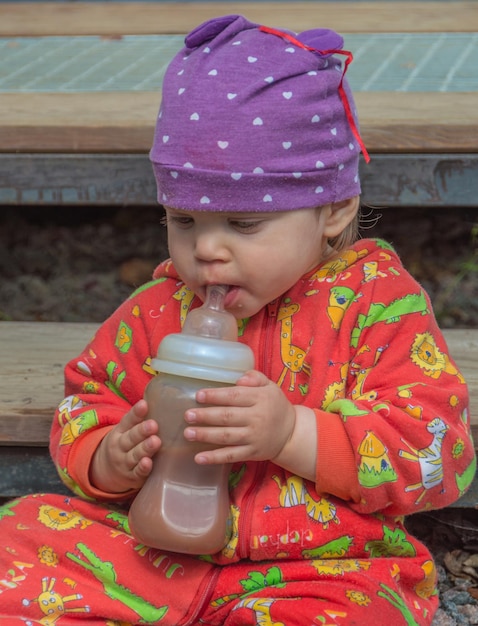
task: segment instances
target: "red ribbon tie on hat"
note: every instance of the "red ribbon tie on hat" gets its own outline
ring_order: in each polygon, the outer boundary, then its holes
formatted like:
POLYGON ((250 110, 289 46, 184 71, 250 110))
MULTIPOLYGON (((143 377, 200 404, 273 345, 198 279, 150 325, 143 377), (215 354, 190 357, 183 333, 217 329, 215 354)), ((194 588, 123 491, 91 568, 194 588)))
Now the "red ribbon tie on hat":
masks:
POLYGON ((259 26, 260 31, 278 36, 288 41, 301 48, 323 56, 338 54, 346 56, 344 67, 339 85, 338 90, 350 128, 360 147, 366 163, 370 162, 370 156, 361 137, 351 110, 349 101, 343 85, 343 80, 348 67, 353 60, 353 56, 352 52, 346 50, 336 49, 319 50, 315 48, 308 46, 289 34, 266 26, 259 26))

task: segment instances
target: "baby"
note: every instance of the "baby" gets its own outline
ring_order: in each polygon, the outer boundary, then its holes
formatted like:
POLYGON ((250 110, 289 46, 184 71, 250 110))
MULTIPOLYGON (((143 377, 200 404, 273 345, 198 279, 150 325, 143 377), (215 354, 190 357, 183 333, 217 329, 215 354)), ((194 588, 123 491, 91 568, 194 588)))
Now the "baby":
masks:
POLYGON ((230 15, 208 21, 191 32, 166 73, 151 156, 161 205, 165 206, 170 258, 159 265, 151 282, 141 287, 103 324, 85 350, 66 366, 66 397, 56 412, 51 435, 51 455, 64 481, 76 495, 69 497, 51 494, 26 497, 3 507, 0 590, 2 618, 9 624, 72 623, 83 619, 91 624, 240 625, 307 626, 311 624, 430 624, 438 604, 433 556, 405 529, 402 516, 451 504, 470 485, 475 466, 466 383, 449 355, 426 293, 405 270, 393 248, 382 240, 357 239, 360 187, 358 168, 360 151, 368 158, 359 133, 353 98, 343 74, 351 57, 338 34, 318 28, 298 34, 257 25, 240 16, 230 15), (128 529, 128 507, 151 471, 153 457, 161 452, 161 435, 142 395, 154 373, 150 364, 164 335, 180 331, 188 311, 201 305, 210 284, 228 285, 225 307, 237 318, 240 340, 253 349, 256 365, 230 388, 202 388, 195 397, 200 407, 184 412, 184 439, 211 444, 215 448, 197 455, 197 464, 232 463, 229 484, 232 530, 226 546, 216 554, 198 557, 154 549, 138 542, 128 529))

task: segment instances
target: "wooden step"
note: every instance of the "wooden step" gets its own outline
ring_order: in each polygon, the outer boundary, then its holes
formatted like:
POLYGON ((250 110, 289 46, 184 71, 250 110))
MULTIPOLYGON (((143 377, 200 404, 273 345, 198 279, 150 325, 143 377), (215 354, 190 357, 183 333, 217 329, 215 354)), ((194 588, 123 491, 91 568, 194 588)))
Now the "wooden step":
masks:
MULTIPOLYGON (((90 323, 84 324, 48 322, 0 322, 0 344, 2 348, 0 355, 0 445, 47 446, 51 422, 55 409, 64 397, 63 384, 63 369, 68 361, 79 354, 93 335, 98 325, 90 323)), ((461 330, 451 329, 444 332, 451 353, 457 362, 470 387, 472 425, 475 441, 478 441, 478 330, 461 330)))
POLYGON ((289 2, 129 2, 9 2, 0 3, 0 36, 30 36, 95 34, 109 36, 160 33, 167 34, 186 33, 202 22, 214 17, 233 13, 245 15, 251 21, 277 27, 288 28, 297 32, 316 27, 328 27, 343 33, 352 32, 478 32, 478 14, 476 1, 451 2, 289 2))
MULTIPOLYGON (((31 93, 27 94, 7 93, 0 96, 0 131, 2 152, 43 152, 148 153, 152 143, 155 121, 161 96, 157 93, 145 92, 123 93, 31 93)), ((358 92, 355 96, 361 122, 361 134, 370 153, 387 153, 448 152, 457 153, 476 152, 478 132, 478 93, 402 93, 388 92, 368 93, 358 92)))
MULTIPOLYGON (((96 330, 97 324, 84 324, 41 322, 0 322, 0 434, 0 500, 38 492, 70 493, 60 480, 49 455, 48 446, 50 428, 55 409, 64 397, 63 384, 63 370, 67 361, 79 354, 96 330)), ((472 431, 478 442, 478 330, 447 330, 445 334, 452 354, 456 359, 469 384, 471 397, 472 431)), ((451 507, 477 508, 478 504, 478 480, 475 479, 467 493, 451 507)))

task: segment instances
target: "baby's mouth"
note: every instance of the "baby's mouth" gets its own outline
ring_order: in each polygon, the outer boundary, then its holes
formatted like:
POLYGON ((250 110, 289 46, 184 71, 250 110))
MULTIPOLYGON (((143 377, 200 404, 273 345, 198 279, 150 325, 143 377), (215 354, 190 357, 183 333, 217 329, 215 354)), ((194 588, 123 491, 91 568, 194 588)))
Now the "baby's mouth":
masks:
POLYGON ((226 309, 231 308, 237 303, 238 298, 240 294, 240 287, 236 285, 228 285, 228 290, 224 301, 224 305, 226 309))

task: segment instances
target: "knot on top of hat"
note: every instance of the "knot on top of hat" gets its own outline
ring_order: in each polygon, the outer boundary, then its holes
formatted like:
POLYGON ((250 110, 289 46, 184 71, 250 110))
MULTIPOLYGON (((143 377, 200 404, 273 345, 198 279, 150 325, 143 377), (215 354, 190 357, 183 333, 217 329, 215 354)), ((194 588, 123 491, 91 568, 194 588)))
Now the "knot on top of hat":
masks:
POLYGON ((331 51, 337 51, 343 49, 344 39, 336 32, 329 29, 318 28, 301 32, 296 37, 297 41, 311 49, 320 53, 322 50, 327 52, 322 56, 330 56, 334 53, 331 51))
POLYGON ((194 29, 186 36, 185 41, 186 47, 190 49, 197 47, 212 40, 231 24, 242 16, 232 14, 211 19, 203 23, 194 29))

